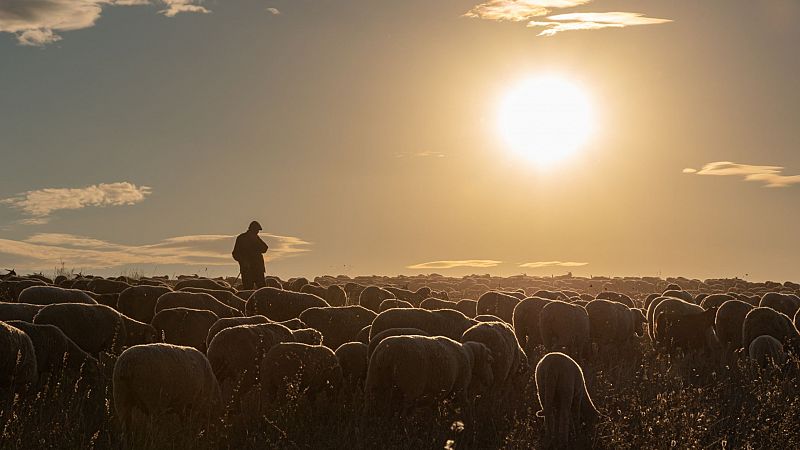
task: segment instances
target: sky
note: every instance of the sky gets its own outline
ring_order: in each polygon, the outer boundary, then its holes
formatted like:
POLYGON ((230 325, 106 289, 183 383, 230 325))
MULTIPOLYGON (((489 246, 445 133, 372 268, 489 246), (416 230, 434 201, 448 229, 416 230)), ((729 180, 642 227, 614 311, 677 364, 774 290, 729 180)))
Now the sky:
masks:
POLYGON ((58 267, 89 273, 237 275, 238 269, 230 257, 233 240, 253 219, 261 222, 268 245, 267 273, 290 276, 442 273, 457 276, 473 273, 546 275, 740 277, 756 280, 800 280, 800 127, 800 51, 800 3, 795 0, 616 1, 590 0, 149 0, 0 0, 0 268, 51 273, 58 267), (576 85, 592 109, 592 131, 578 149, 554 164, 539 164, 512 149, 497 129, 500 104, 521 82, 545 76, 576 85))

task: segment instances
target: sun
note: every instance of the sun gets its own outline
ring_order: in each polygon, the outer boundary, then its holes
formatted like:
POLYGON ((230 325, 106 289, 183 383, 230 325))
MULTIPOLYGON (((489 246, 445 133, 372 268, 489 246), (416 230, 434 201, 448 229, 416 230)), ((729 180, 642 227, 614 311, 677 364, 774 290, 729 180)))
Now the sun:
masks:
POLYGON ((515 86, 504 96, 500 104, 498 118, 499 131, 505 142, 516 152, 540 166, 547 166, 565 159, 582 149, 594 131, 595 121, 589 98, 579 86, 560 76, 548 75, 528 79, 515 86))

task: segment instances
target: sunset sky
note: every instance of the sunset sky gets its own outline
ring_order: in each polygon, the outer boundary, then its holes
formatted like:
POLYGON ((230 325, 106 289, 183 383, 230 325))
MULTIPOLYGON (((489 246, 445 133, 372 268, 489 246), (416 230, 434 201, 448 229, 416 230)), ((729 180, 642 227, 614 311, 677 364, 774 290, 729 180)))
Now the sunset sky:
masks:
MULTIPOLYGON (((587 0, 204 0, 0 0, 0 268, 50 273, 61 264, 88 274, 237 274, 230 253, 234 238, 252 219, 260 220, 269 246, 267 272, 283 276, 440 273, 644 275, 800 280, 800 2, 793 0, 617 1, 587 0), (549 99, 557 106, 572 95, 587 108, 586 124, 571 114, 564 135, 531 152, 519 150, 505 128, 553 119, 549 111, 503 119, 505 109, 533 82, 531 102, 549 99)), ((523 144, 545 142, 523 133, 523 144)))

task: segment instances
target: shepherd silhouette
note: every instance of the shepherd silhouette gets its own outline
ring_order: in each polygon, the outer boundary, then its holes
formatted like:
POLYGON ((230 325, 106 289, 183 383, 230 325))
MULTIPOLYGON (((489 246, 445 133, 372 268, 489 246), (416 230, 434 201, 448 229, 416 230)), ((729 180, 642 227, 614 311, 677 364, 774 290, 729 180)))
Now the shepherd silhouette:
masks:
POLYGON ((243 290, 249 290, 266 286, 265 279, 265 267, 263 254, 268 250, 268 245, 260 238, 258 234, 262 229, 261 225, 256 221, 250 223, 247 231, 237 236, 232 254, 233 258, 239 263, 243 286, 243 290))

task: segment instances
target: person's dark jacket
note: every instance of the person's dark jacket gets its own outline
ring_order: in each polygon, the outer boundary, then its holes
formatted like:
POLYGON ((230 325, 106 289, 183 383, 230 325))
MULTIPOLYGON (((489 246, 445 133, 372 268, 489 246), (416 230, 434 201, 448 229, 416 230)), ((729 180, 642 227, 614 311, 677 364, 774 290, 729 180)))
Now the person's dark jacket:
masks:
POLYGON ((239 235, 236 239, 232 255, 235 260, 240 264, 242 271, 265 273, 265 268, 263 255, 268 249, 267 245, 256 233, 250 232, 246 232, 239 235))

